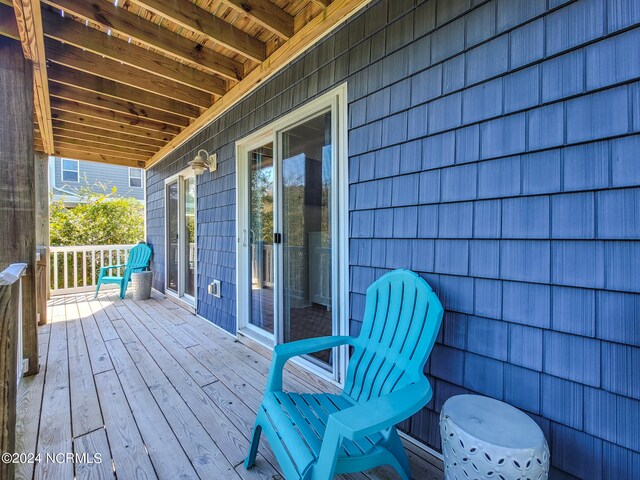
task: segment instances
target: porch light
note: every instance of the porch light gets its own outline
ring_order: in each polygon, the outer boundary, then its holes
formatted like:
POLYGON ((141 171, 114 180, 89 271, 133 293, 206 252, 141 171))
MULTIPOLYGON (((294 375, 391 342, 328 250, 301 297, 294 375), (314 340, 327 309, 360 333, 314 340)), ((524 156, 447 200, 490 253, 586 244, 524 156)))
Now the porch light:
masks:
POLYGON ((188 165, 191 166, 194 171, 196 176, 201 176, 204 172, 206 168, 209 172, 213 172, 217 170, 217 154, 213 152, 210 156, 207 151, 203 150, 199 150, 196 157, 192 161, 188 162, 188 165))

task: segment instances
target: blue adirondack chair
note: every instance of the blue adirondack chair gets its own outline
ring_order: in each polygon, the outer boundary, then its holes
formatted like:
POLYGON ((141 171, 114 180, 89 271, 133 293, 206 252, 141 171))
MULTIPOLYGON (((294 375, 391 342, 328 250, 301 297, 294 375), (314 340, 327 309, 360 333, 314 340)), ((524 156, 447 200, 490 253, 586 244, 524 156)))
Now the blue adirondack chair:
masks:
POLYGON ((407 456, 394 425, 411 416, 427 404, 433 393, 423 370, 442 322, 443 308, 435 293, 421 277, 409 270, 395 270, 384 275, 367 289, 365 313, 361 332, 358 337, 336 336, 307 339, 276 346, 264 396, 256 418, 250 449, 245 462, 246 469, 254 465, 261 433, 265 434, 287 480, 330 480, 336 474, 361 471, 385 464, 394 467, 404 480, 412 478, 407 456), (331 348, 346 344, 354 348, 342 394, 303 394, 284 391, 282 387, 283 367, 290 358, 331 348))
POLYGON ((146 270, 148 267, 152 251, 150 247, 144 243, 140 243, 131 249, 126 264, 116 265, 101 267, 96 289, 95 298, 97 297, 101 284, 116 284, 120 286, 120 298, 124 298, 132 273, 146 270), (123 276, 107 276, 108 270, 124 267, 124 271, 123 276))

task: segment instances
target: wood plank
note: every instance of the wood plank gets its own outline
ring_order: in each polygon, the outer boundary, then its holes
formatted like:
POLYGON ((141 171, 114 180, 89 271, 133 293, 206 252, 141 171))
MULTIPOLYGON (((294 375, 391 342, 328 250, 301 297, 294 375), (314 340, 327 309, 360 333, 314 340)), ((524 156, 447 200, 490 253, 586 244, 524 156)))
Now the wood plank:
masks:
POLYGON ((137 147, 131 144, 122 145, 116 141, 109 142, 109 138, 103 138, 103 142, 96 141, 97 137, 81 138, 76 138, 73 132, 62 130, 57 130, 54 126, 54 136, 59 142, 60 146, 85 146, 90 148, 94 148, 98 151, 103 152, 108 154, 116 152, 126 154, 137 155, 141 155, 146 159, 156 151, 153 149, 148 149, 144 144, 137 147))
POLYGON ((83 49, 93 53, 144 71, 211 94, 222 95, 226 92, 227 86, 226 80, 212 74, 203 72, 194 68, 170 59, 165 56, 112 36, 92 28, 88 28, 80 23, 52 12, 45 10, 43 14, 44 33, 46 37, 83 49))
POLYGON ((146 108, 150 108, 191 119, 197 118, 201 114, 201 109, 195 106, 117 82, 59 65, 52 64, 48 69, 49 80, 58 84, 74 87, 115 100, 123 101, 127 105, 133 105, 135 110, 146 108))
POLYGON ((272 54, 260 65, 249 73, 246 77, 232 88, 219 100, 189 126, 169 142, 147 162, 147 167, 152 166, 199 131, 232 107, 266 80, 287 66, 296 58, 303 54, 310 46, 326 36, 337 26, 341 24, 368 4, 372 0, 334 0, 326 9, 324 13, 314 18, 272 54))
MULTIPOLYGON (((69 369, 66 329, 63 315, 52 318, 49 349, 40 422, 40 430, 38 440, 38 451, 45 459, 47 454, 54 454, 71 452, 72 444, 70 400, 69 369)), ((36 463, 35 470, 35 479, 64 479, 73 477, 73 468, 70 462, 43 462, 36 463)))
MULTIPOLYGON (((199 385, 205 385, 216 380, 215 375, 199 362, 189 351, 185 349, 172 337, 141 309, 125 299, 124 302, 124 307, 128 308, 131 313, 123 316, 138 338, 144 338, 147 345, 154 344, 158 349, 165 348, 199 385)), ((120 309, 123 307, 116 307, 120 309)))
POLYGON ((110 446, 116 474, 121 479, 152 479, 157 478, 148 453, 116 373, 112 370, 96 375, 95 380, 105 422, 105 426, 110 446))
POLYGON ((103 427, 103 421, 98 400, 84 334, 78 313, 72 318, 67 318, 67 335, 69 354, 70 394, 72 418, 72 433, 74 438, 103 427))
POLYGON ((81 322, 88 350, 93 375, 112 369, 113 366, 104 342, 94 318, 92 314, 84 310, 81 318, 81 322))
POLYGON ((50 86, 50 92, 52 96, 85 104, 87 105, 137 117, 156 121, 179 127, 183 127, 188 126, 189 122, 188 118, 163 111, 138 105, 134 103, 113 98, 78 88, 52 82, 50 86))
POLYGON ((93 294, 89 294, 85 297, 86 303, 86 308, 83 303, 79 308, 81 315, 88 314, 89 311, 93 316, 100 331, 102 337, 105 342, 110 340, 117 339, 118 335, 107 313, 98 300, 93 298, 93 294))
POLYGON ((113 60, 99 56, 72 46, 62 44, 54 40, 46 39, 47 59, 54 63, 112 80, 156 94, 201 107, 209 107, 213 102, 211 94, 173 81, 146 73, 113 60))
POLYGON ((289 39, 293 34, 293 17, 269 0, 223 0, 223 2, 237 12, 248 17, 248 18, 274 33, 285 40, 289 39))
POLYGON ((150 139, 159 140, 165 142, 171 139, 172 135, 165 132, 139 128, 136 126, 129 126, 103 120, 97 118, 64 111, 56 111, 54 119, 54 125, 61 121, 70 124, 85 125, 91 128, 105 130, 116 133, 122 133, 128 135, 145 139, 150 139))
POLYGON ((165 18, 186 29, 209 38, 213 41, 237 53, 257 62, 262 62, 266 57, 266 49, 264 44, 257 39, 206 10, 199 7, 188 0, 129 0, 132 2, 152 12, 165 18))
POLYGON ((161 146, 164 142, 160 140, 119 132, 115 132, 97 127, 89 126, 58 120, 53 120, 54 129, 54 133, 65 132, 65 136, 78 135, 71 138, 87 139, 91 141, 102 142, 113 140, 119 141, 126 145, 140 146, 146 149, 150 148, 155 150, 161 146))
MULTIPOLYGON (((143 346, 138 341, 125 345, 128 351, 160 408, 164 413, 178 439, 189 456, 196 469, 202 478, 237 478, 235 472, 230 474, 231 467, 243 460, 238 448, 242 446, 249 446, 237 443, 243 436, 238 433, 230 438, 223 435, 232 431, 229 423, 218 423, 217 427, 221 429, 215 434, 218 439, 217 445, 207 431, 214 431, 215 425, 206 430, 201 421, 211 422, 218 412, 214 410, 198 418, 192 410, 194 405, 189 406, 180 395, 194 394, 194 389, 178 393, 178 384, 174 387, 164 374, 170 372, 161 370, 143 346), (226 441, 232 443, 226 447, 228 451, 232 453, 233 462, 229 462, 220 449, 226 441)), ((192 380, 188 380, 180 386, 188 388, 192 386, 198 388, 192 380)), ((206 402, 209 398, 201 391, 201 399, 206 402)), ((184 379, 190 377, 184 372, 179 378, 184 379)), ((157 357, 158 351, 154 349, 154 356, 157 357)), ((207 406, 214 406, 210 401, 207 406)))
POLYGON ((132 160, 145 161, 154 152, 146 152, 130 148, 108 145, 70 138, 57 135, 53 137, 56 139, 56 145, 60 148, 81 149, 85 148, 93 152, 108 155, 122 155, 132 160))
POLYGON ((79 148, 77 149, 71 149, 67 147, 63 148, 56 148, 53 155, 70 159, 90 161, 115 165, 127 166, 137 168, 145 168, 145 162, 137 160, 91 152, 84 151, 79 148))
POLYGON ((198 65, 231 80, 238 80, 242 78, 244 69, 243 64, 237 61, 178 35, 124 9, 116 7, 113 2, 98 0, 89 3, 82 0, 44 0, 44 3, 72 14, 84 20, 100 25, 105 28, 131 38, 147 46, 176 57, 190 64, 198 65))
POLYGON ((105 480, 114 479, 114 473, 110 461, 111 455, 105 430, 101 428, 74 439, 74 452, 76 455, 87 460, 83 463, 75 463, 75 472, 77 480, 105 480))
MULTIPOLYGON (((51 105, 55 116, 58 111, 62 111, 83 116, 90 117, 124 126, 126 131, 127 127, 134 126, 139 129, 150 130, 154 132, 161 132, 170 135, 175 135, 182 130, 178 127, 155 121, 126 114, 122 114, 108 109, 94 107, 74 101, 65 100, 57 98, 52 98, 51 105)), ((113 128, 117 128, 116 124, 113 128)))
MULTIPOLYGON (((45 375, 50 334, 49 333, 50 324, 45 327, 40 327, 38 336, 39 346, 39 360, 42 367, 38 374, 23 378, 18 387, 16 434, 16 452, 35 454, 38 436, 40 414, 43 396, 45 375)), ((16 465, 16 480, 31 480, 34 475, 34 464, 26 462, 16 465)))
POLYGON ((113 340, 106 343, 123 390, 156 472, 160 478, 196 478, 197 475, 191 463, 151 393, 145 386, 144 382, 133 361, 120 340, 113 340))
POLYGON ((49 103, 49 98, 46 57, 42 23, 40 0, 13 0, 14 11, 17 24, 25 57, 33 62, 33 102, 40 130, 40 134, 46 153, 51 154, 54 149, 51 120, 51 109, 49 103))

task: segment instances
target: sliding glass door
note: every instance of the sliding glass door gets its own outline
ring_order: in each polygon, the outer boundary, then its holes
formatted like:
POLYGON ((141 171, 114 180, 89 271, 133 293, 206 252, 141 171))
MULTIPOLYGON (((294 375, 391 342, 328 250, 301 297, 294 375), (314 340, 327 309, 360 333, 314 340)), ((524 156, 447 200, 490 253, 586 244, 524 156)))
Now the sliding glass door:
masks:
POLYGON ((195 178, 190 172, 185 175, 179 175, 168 180, 165 187, 166 203, 166 243, 167 247, 166 266, 166 288, 167 292, 195 306, 196 270, 197 253, 196 248, 196 205, 195 178))
MULTIPOLYGON (((246 329, 247 334, 275 345, 315 337, 343 334, 346 317, 341 286, 347 283, 339 274, 338 266, 346 256, 345 240, 341 245, 340 234, 347 236, 344 227, 340 229, 340 219, 346 212, 345 195, 340 196, 339 172, 346 157, 342 158, 336 145, 339 135, 336 110, 339 103, 329 101, 307 114, 295 115, 289 123, 286 118, 274 127, 239 146, 238 185, 239 192, 238 219, 238 289, 239 329, 246 329)), ((335 350, 319 352, 305 358, 316 371, 323 371, 337 379, 339 366, 335 350)))

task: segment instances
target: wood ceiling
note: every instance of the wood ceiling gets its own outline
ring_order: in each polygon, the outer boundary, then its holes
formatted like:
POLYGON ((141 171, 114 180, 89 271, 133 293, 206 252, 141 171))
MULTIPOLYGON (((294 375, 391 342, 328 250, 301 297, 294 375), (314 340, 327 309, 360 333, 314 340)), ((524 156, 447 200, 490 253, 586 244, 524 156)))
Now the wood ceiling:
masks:
POLYGON ((145 168, 156 162, 234 104, 339 24, 367 4, 368 0, 43 0, 0 0, 0 34, 21 40, 25 56, 34 63, 35 149, 57 156, 145 168))

